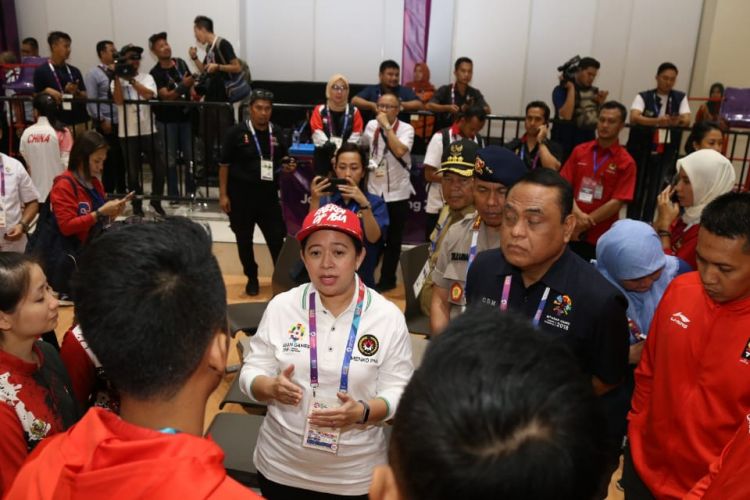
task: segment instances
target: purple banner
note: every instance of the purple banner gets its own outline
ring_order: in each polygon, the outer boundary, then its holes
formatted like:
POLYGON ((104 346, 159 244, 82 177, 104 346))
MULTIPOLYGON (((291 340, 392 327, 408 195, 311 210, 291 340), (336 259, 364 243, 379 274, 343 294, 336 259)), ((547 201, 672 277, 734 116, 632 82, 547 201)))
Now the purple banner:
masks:
MULTIPOLYGON (((301 227, 303 221, 309 210, 310 184, 314 176, 312 158, 296 156, 298 165, 294 173, 282 173, 279 182, 281 195, 282 213, 285 221, 288 234, 295 235, 301 227)), ((409 199, 410 212, 405 229, 403 240, 405 244, 417 244, 424 243, 426 218, 425 212, 426 202, 426 192, 422 164, 413 163, 411 170, 411 181, 416 193, 409 199)))
POLYGON ((413 81, 413 71, 416 63, 426 62, 429 36, 429 31, 431 4, 431 0, 404 0, 404 7, 403 38, 401 72, 402 84, 413 81))
POLYGON ((7 51, 11 51, 15 53, 20 61, 20 50, 15 5, 15 0, 0 0, 0 52, 7 51))

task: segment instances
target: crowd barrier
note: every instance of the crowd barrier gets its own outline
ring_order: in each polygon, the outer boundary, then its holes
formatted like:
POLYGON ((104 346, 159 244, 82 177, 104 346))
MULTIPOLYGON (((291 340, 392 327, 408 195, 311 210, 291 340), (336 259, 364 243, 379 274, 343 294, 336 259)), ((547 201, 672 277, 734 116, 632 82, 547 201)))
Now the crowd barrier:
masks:
MULTIPOLYGON (((180 145, 174 160, 178 189, 176 195, 150 193, 151 186, 158 176, 149 163, 146 148, 140 143, 137 148, 122 148, 123 161, 127 166, 132 154, 138 155, 137 174, 145 193, 143 198, 155 200, 214 202, 218 199, 218 171, 222 139, 228 127, 240 120, 246 120, 247 107, 227 103, 150 101, 125 101, 125 106, 184 109, 190 130, 190 140, 185 152, 180 145)), ((427 128, 432 126, 428 118, 434 114, 423 111, 411 114, 412 121, 417 127, 415 144, 412 151, 413 167, 411 177, 416 193, 410 201, 412 212, 407 229, 406 241, 423 241, 424 210, 427 190, 424 181, 422 162, 428 138, 427 128)), ((291 230, 302 221, 297 219, 306 212, 312 169, 311 159, 303 157, 297 175, 283 174, 280 179, 282 200, 291 230)), ((5 115, 1 150, 12 156, 17 156, 19 138, 24 129, 33 122, 31 111, 31 97, 25 96, 0 97, 0 107, 5 115)), ((310 135, 308 120, 314 105, 304 104, 275 103, 272 120, 284 145, 291 146, 294 130, 299 131, 303 142, 308 142, 310 135)), ((748 174, 750 166, 750 132, 733 129, 725 133, 725 154, 734 163, 737 173, 737 190, 750 189, 748 174)), ((490 144, 503 144, 521 136, 524 131, 524 117, 508 115, 489 115, 483 134, 490 144)), ((684 154, 684 144, 690 132, 686 128, 682 134, 682 143, 679 148, 671 148, 665 153, 656 154, 647 150, 634 158, 640 170, 652 168, 656 164, 673 166, 678 157, 684 154)), ((146 143, 160 158, 154 162, 165 166, 170 163, 167 152, 172 145, 168 134, 154 133, 148 137, 146 143)), ((89 99, 73 101, 77 105, 92 104, 99 112, 115 105, 112 101, 89 99)), ((140 132, 159 129, 153 113, 148 113, 148 123, 136 123, 140 132)), ((70 128, 74 135, 97 126, 95 121, 91 120, 70 128)), ((643 198, 646 187, 639 185, 636 194, 636 199, 643 198)), ((110 137, 114 148, 118 142, 116 129, 110 137)), ((123 124, 127 127, 128 113, 124 113, 123 124)), ((644 200, 647 205, 655 200, 644 200)))

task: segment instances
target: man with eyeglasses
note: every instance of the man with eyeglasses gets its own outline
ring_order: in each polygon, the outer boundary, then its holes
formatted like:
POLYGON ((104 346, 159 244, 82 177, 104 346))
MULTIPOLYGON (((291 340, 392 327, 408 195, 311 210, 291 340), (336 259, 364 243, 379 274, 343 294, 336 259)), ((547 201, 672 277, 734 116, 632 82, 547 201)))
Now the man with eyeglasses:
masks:
POLYGON ((132 68, 133 76, 114 78, 112 84, 113 99, 117 106, 118 124, 118 134, 127 166, 128 189, 134 191, 137 195, 132 202, 134 215, 143 216, 142 199, 143 190, 141 153, 145 154, 145 160, 152 168, 152 196, 157 197, 151 199, 150 206, 160 215, 165 216, 161 203, 161 197, 164 193, 165 167, 162 154, 159 150, 159 142, 154 138, 155 129, 150 105, 139 102, 155 99, 157 92, 156 84, 151 74, 139 72, 141 58, 144 48, 129 44, 121 48, 121 55, 132 68))
POLYGON ((390 223, 387 232, 380 279, 376 289, 381 292, 396 288, 396 271, 400 256, 403 233, 409 213, 409 198, 415 191, 410 181, 411 157, 410 153, 414 138, 414 128, 408 123, 399 120, 398 115, 401 103, 397 95, 389 93, 379 96, 377 103, 378 115, 368 123, 363 134, 364 141, 370 146, 370 154, 368 184, 368 191, 384 198, 388 209, 390 223))
POLYGON ((256 89, 251 92, 248 110, 249 119, 228 129, 224 139, 219 167, 220 208, 229 216, 230 226, 236 237, 238 251, 244 273, 248 279, 245 289, 247 295, 254 296, 259 294, 258 267, 254 257, 253 236, 256 223, 260 228, 274 263, 278 259, 286 232, 278 192, 278 177, 282 169, 288 173, 296 168, 295 160, 286 156, 288 150, 279 140, 279 130, 270 122, 274 95, 267 90, 256 89))

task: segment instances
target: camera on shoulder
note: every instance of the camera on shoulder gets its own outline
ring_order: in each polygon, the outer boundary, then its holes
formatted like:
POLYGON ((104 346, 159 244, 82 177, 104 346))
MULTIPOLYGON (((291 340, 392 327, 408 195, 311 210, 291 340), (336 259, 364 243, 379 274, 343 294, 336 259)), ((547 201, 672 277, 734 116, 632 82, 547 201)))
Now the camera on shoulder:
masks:
POLYGON ((580 55, 576 55, 560 66, 556 70, 561 73, 563 82, 575 82, 575 76, 579 69, 581 59, 580 55))
POLYGON ((140 59, 140 54, 131 54, 126 58, 122 52, 116 52, 114 55, 114 71, 115 75, 126 80, 135 77, 137 74, 137 70, 131 62, 131 60, 135 58, 140 59))

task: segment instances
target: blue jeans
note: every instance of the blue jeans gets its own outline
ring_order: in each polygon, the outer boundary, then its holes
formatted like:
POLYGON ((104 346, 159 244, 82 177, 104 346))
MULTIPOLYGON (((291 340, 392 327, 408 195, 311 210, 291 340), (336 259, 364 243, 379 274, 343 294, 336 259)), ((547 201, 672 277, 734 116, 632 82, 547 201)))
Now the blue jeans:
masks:
POLYGON ((178 185, 177 152, 181 150, 184 168, 184 185, 187 193, 191 194, 195 192, 195 187, 190 169, 190 164, 193 159, 192 132, 191 121, 167 123, 157 121, 156 125, 159 139, 161 143, 161 150, 166 152, 167 178, 167 189, 169 197, 177 197, 180 193, 178 185))

